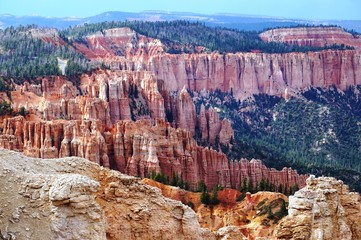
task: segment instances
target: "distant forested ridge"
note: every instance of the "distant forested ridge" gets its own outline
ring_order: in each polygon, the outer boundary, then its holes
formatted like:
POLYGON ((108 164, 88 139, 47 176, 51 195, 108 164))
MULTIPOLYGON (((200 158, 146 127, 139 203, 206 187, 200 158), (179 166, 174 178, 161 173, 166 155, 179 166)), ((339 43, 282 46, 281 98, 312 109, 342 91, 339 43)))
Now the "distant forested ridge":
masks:
POLYGON ((54 75, 60 75, 61 72, 58 66, 58 62, 57 58, 69 59, 68 66, 69 66, 66 70, 67 75, 74 75, 89 70, 88 62, 83 55, 77 52, 69 45, 62 45, 58 46, 51 42, 46 42, 39 38, 34 38, 29 30, 36 28, 37 27, 33 25, 28 26, 22 26, 15 28, 11 27, 4 30, 0 30, 0 75, 5 77, 20 78, 34 78, 39 76, 54 75))
POLYGON ((167 47, 167 51, 174 54, 183 53, 194 52, 197 46, 204 46, 209 52, 216 51, 223 53, 234 52, 248 52, 255 51, 269 53, 303 52, 312 51, 318 51, 326 49, 349 49, 349 47, 336 45, 324 47, 303 47, 272 42, 270 43, 263 42, 259 37, 257 31, 242 31, 217 27, 209 27, 202 23, 185 21, 157 22, 127 21, 125 22, 106 22, 90 24, 86 24, 82 26, 72 27, 59 31, 59 38, 65 43, 57 45, 32 36, 31 30, 38 27, 34 25, 14 27, 10 27, 0 31, 0 76, 20 78, 34 78, 39 76, 54 75, 60 75, 57 58, 68 59, 68 66, 66 70, 66 75, 75 75, 93 69, 88 61, 81 53, 77 52, 73 46, 74 41, 81 42, 88 35, 108 29, 122 27, 128 27, 140 34, 150 37, 160 39, 167 47))
POLYGON ((170 47, 169 53, 179 53, 178 50, 171 47, 173 43, 196 46, 203 46, 207 48, 211 51, 218 51, 223 53, 232 52, 244 52, 259 51, 267 53, 280 53, 297 52, 318 51, 326 49, 346 49, 347 47, 338 45, 322 47, 305 47, 274 42, 268 43, 261 40, 257 31, 245 31, 216 27, 209 27, 202 23, 185 21, 181 20, 177 21, 147 22, 141 21, 113 22, 106 22, 91 24, 87 24, 77 27, 71 27, 62 31, 62 36, 81 41, 82 38, 90 34, 107 29, 115 28, 128 27, 141 34, 150 37, 160 39, 170 47))

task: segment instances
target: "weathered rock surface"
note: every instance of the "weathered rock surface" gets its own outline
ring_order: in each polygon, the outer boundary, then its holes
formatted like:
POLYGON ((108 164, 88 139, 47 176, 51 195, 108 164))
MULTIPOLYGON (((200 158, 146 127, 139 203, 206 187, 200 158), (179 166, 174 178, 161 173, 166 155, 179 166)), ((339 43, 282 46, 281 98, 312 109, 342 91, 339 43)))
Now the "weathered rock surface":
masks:
POLYGON ((148 176, 154 171, 161 171, 171 179, 175 173, 188 183, 193 190, 202 179, 210 189, 217 185, 239 189, 244 178, 252 179, 254 186, 263 179, 267 179, 276 186, 280 184, 290 187, 296 184, 303 187, 306 176, 300 175, 296 171, 286 168, 281 171, 266 168, 260 160, 242 160, 229 162, 224 154, 208 148, 198 146, 191 133, 185 130, 172 128, 169 123, 159 120, 154 124, 147 120, 141 120, 134 122, 127 120, 117 122, 112 128, 108 128, 99 120, 67 121, 63 120, 26 122, 22 116, 4 120, 3 133, 0 137, 0 147, 22 151, 28 156, 44 158, 54 158, 72 156, 77 156, 86 158, 105 167, 112 167, 130 175, 143 177, 148 176))
POLYGON ((187 90, 185 86, 184 86, 180 93, 176 103, 177 115, 177 127, 180 128, 184 129, 189 131, 192 135, 193 136, 195 132, 197 116, 196 115, 196 109, 192 99, 187 90))
POLYGON ((103 209, 96 201, 96 193, 99 188, 100 184, 89 177, 85 175, 80 175, 71 170, 71 165, 79 167, 77 164, 84 163, 83 167, 87 168, 84 160, 78 162, 68 159, 68 161, 58 160, 45 161, 40 159, 33 159, 22 156, 21 154, 2 149, 0 151, 0 161, 1 171, 0 180, 1 192, 0 205, 2 209, 2 213, 0 217, 0 228, 3 234, 15 236, 10 239, 42 239, 46 238, 55 239, 106 239, 107 224, 103 209))
MULTIPOLYGON (((75 87, 73 83, 69 81, 64 77, 50 77, 42 79, 40 84, 30 84, 27 82, 22 86, 17 86, 17 91, 12 93, 14 109, 25 107, 26 110, 40 118, 46 120, 64 119, 69 120, 99 120, 106 126, 110 128, 117 120, 125 120, 150 119, 154 123, 157 119, 165 120, 167 111, 173 120, 172 126, 181 128, 189 131, 194 135, 197 125, 197 117, 194 103, 192 98, 186 88, 174 95, 170 95, 164 86, 158 86, 158 82, 155 77, 151 72, 118 71, 101 70, 88 74, 83 74, 80 79, 79 88, 75 87)), ((199 122, 206 132, 205 140, 210 140, 212 144, 217 136, 222 144, 227 144, 233 136, 233 131, 230 124, 223 122, 223 127, 222 138, 219 137, 220 133, 220 129, 222 124, 217 112, 213 109, 209 109, 206 114, 207 119, 205 123, 199 122)))
MULTIPOLYGON (((361 66, 361 56, 359 51, 326 51, 302 53, 273 54, 259 53, 231 53, 225 54, 215 53, 169 54, 165 53, 164 48, 160 41, 153 44, 154 39, 146 38, 126 28, 124 29, 110 29, 104 34, 96 34, 86 39, 88 47, 83 44, 77 48, 94 61, 103 60, 114 70, 125 70, 148 71, 153 73, 157 81, 168 91, 180 90, 185 86, 189 89, 198 91, 203 89, 210 90, 220 89, 226 92, 233 91, 235 98, 246 98, 253 94, 264 93, 272 95, 284 96, 286 92, 301 91, 311 86, 326 88, 334 85, 344 91, 348 86, 360 84, 361 66), (144 50, 138 46, 144 46, 144 50)), ((345 32, 338 28, 295 28, 293 29, 275 29, 264 33, 260 36, 266 41, 279 41, 295 43, 302 45, 322 46, 335 44, 343 44, 356 47, 358 50, 361 45, 360 37, 345 32)))
POLYGON ((327 240, 336 239, 361 239, 361 199, 359 194, 355 192, 349 192, 348 186, 343 184, 343 182, 330 177, 321 177, 317 178, 310 176, 307 180, 306 187, 296 192, 294 196, 289 196, 288 216, 282 220, 275 232, 275 237, 279 239, 323 239, 327 240))
POLYGON ((59 33, 57 29, 53 28, 32 28, 34 29, 30 29, 29 32, 30 33, 32 37, 41 39, 45 42, 54 44, 55 45, 66 45, 66 44, 63 39, 59 36, 59 33))
POLYGON ((234 137, 234 131, 231 122, 227 119, 221 120, 217 111, 217 110, 211 107, 206 111, 203 103, 200 108, 200 112, 197 121, 196 130, 198 129, 200 133, 200 137, 202 142, 208 142, 212 144, 216 144, 216 140, 218 137, 218 143, 223 144, 229 144, 234 137))
POLYGON ((137 178, 124 175, 114 171, 103 168, 82 158, 69 158, 45 160, 25 157, 18 153, 6 150, 0 148, 0 178, 1 194, 0 203, 1 209, 0 220, 0 228, 2 233, 7 236, 13 236, 20 240, 26 239, 122 239, 222 239, 226 236, 232 236, 237 233, 234 228, 224 229, 216 234, 201 228, 192 209, 179 202, 162 197, 160 190, 141 183, 137 178))
POLYGON ((271 192, 258 192, 254 194, 247 193, 245 197, 242 201, 237 201, 237 197, 241 194, 240 191, 233 189, 223 189, 218 191, 217 197, 221 203, 210 207, 206 206, 200 202, 200 197, 201 193, 197 192, 190 192, 180 188, 163 184, 150 179, 143 179, 142 182, 161 189, 163 195, 172 199, 181 201, 185 204, 190 204, 196 213, 200 222, 201 226, 218 232, 222 232, 222 228, 233 225, 237 227, 248 239, 271 239, 274 231, 277 225, 277 221, 271 221, 267 216, 264 210, 268 205, 272 205, 272 212, 275 213, 280 209, 280 200, 282 199, 288 201, 287 197, 283 194, 271 192), (264 214, 260 214, 260 212, 264 212, 264 214))
POLYGON ((260 34, 260 38, 264 41, 269 42, 279 42, 296 45, 303 46, 312 46, 317 47, 330 46, 335 44, 340 45, 342 44, 347 46, 351 46, 360 49, 361 47, 361 39, 359 35, 354 36, 350 33, 346 32, 341 28, 337 27, 299 27, 295 28, 284 28, 272 29, 264 32, 260 34))
POLYGON ((199 116, 197 120, 197 125, 198 129, 200 132, 201 136, 201 140, 204 141, 208 141, 209 137, 209 129, 207 117, 207 113, 205 108, 203 104, 202 104, 200 108, 200 111, 199 116))
POLYGON ((155 73, 157 80, 163 81, 166 89, 172 90, 181 89, 185 84, 189 89, 198 91, 204 89, 210 90, 219 89, 226 92, 233 90, 235 98, 244 98, 253 94, 263 93, 273 95, 284 96, 286 89, 300 91, 312 86, 326 88, 334 85, 342 90, 348 86, 360 84, 361 66, 361 56, 359 52, 353 51, 323 51, 321 52, 296 53, 280 54, 250 53, 221 54, 217 53, 207 54, 186 54, 174 55, 166 54, 153 56, 149 58, 149 68, 145 64, 145 69, 155 73))
POLYGON ((123 56, 127 57, 136 55, 140 55, 144 57, 148 55, 152 55, 164 52, 164 46, 160 40, 146 37, 142 35, 137 33, 129 28, 114 28, 105 30, 104 29, 104 33, 98 32, 93 35, 89 36, 85 38, 86 43, 75 42, 74 44, 78 51, 84 53, 87 58, 107 58, 119 56, 123 56))
POLYGON ((219 140, 221 144, 227 144, 231 143, 234 139, 234 130, 233 130, 231 122, 227 119, 223 119, 221 123, 221 126, 219 134, 219 140))

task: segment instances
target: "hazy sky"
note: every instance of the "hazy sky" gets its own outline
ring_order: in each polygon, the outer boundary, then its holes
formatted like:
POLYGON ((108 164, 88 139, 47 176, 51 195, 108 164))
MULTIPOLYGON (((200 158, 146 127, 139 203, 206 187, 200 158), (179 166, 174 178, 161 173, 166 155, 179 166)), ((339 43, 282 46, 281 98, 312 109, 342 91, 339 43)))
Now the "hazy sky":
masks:
POLYGON ((51 0, 0 0, 0 14, 12 14, 17 16, 34 15, 57 17, 73 16, 82 17, 92 16, 103 12, 110 11, 138 12, 146 10, 181 11, 210 14, 217 13, 231 13, 257 15, 262 15, 293 18, 320 19, 342 19, 361 20, 361 0, 176 0, 95 0, 61 0, 57 1, 51 0))

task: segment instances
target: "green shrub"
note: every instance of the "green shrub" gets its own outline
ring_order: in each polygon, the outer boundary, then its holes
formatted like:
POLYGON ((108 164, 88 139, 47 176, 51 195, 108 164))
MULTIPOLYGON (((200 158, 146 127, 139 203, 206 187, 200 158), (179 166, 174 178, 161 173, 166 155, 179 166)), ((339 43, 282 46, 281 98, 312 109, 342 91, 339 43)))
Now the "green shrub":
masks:
POLYGON ((9 115, 13 115, 14 113, 13 109, 10 103, 4 100, 1 102, 0 103, 0 115, 2 116, 9 115))
POLYGON ((246 196, 246 194, 247 193, 243 192, 237 197, 236 201, 238 202, 242 202, 246 196))

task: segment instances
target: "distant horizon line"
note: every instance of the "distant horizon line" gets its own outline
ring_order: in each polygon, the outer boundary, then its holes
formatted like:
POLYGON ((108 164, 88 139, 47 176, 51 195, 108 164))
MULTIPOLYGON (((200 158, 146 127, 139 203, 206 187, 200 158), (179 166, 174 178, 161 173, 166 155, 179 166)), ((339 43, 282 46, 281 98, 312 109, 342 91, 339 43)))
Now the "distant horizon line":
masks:
POLYGON ((64 16, 62 17, 46 16, 38 14, 26 15, 16 15, 9 13, 0 13, 0 16, 5 17, 9 16, 10 17, 22 18, 25 17, 37 17, 57 19, 70 18, 79 19, 83 19, 92 17, 108 13, 131 13, 136 14, 147 13, 151 13, 174 14, 191 14, 205 16, 233 16, 246 17, 255 18, 259 17, 264 18, 271 18, 289 20, 297 20, 320 21, 361 21, 361 19, 314 19, 306 18, 288 17, 278 16, 250 14, 235 13, 227 12, 222 12, 210 14, 184 11, 175 11, 155 10, 146 10, 142 11, 135 12, 131 11, 107 11, 92 15, 83 17, 77 16, 64 16))

